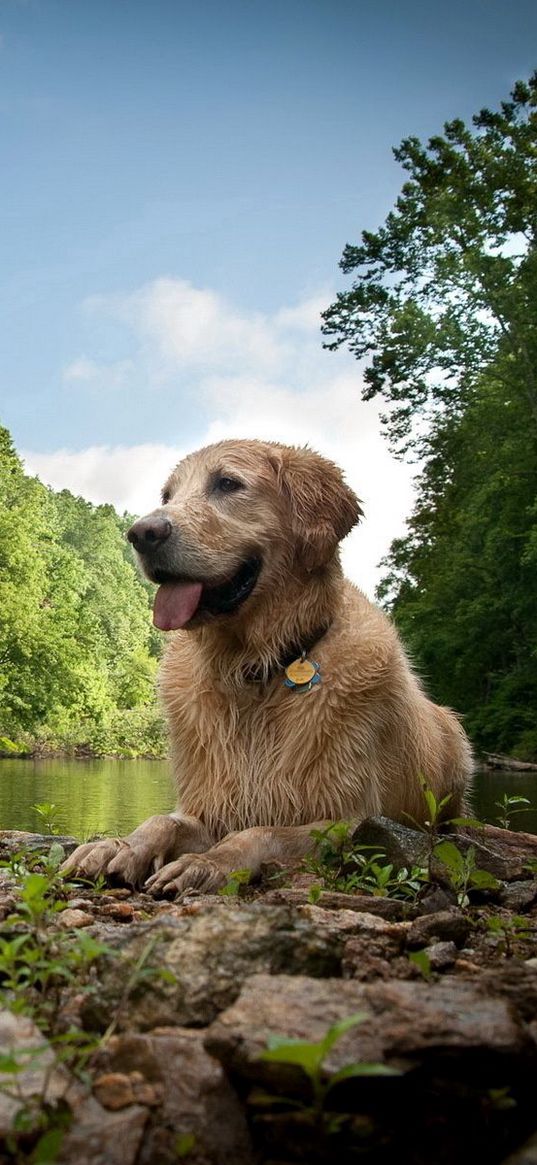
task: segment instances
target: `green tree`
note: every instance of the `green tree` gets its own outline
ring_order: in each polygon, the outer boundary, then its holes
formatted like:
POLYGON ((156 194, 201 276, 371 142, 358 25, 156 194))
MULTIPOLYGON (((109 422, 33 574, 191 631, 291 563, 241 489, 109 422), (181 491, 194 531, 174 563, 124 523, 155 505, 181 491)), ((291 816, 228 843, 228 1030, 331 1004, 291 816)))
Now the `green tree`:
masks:
POLYGON ((71 747, 89 746, 99 751, 130 753, 162 751, 163 733, 153 694, 159 644, 150 620, 149 590, 136 571, 123 534, 131 519, 119 517, 111 506, 95 506, 64 491, 58 494, 26 475, 6 429, 0 429, 0 735, 15 738, 23 734, 32 741, 71 747))
POLYGON ((387 418, 391 438, 398 449, 423 452, 423 421, 439 408, 450 416, 460 415, 485 369, 501 350, 506 358, 502 367, 509 393, 521 394, 533 426, 537 421, 537 336, 536 332, 537 272, 537 73, 526 83, 519 82, 498 113, 483 109, 473 120, 473 130, 458 119, 444 125, 444 135, 433 136, 425 147, 411 136, 393 154, 409 174, 394 209, 379 232, 363 231, 361 246, 347 245, 340 266, 345 273, 357 273, 351 289, 338 294, 336 301, 324 314, 323 330, 332 349, 346 342, 358 358, 370 358, 365 370, 365 400, 381 396, 390 408, 387 418))
POLYGON ((378 233, 363 232, 361 246, 346 246, 341 265, 344 271, 357 273, 351 290, 342 292, 323 318, 329 348, 345 343, 366 365, 364 399, 381 398, 386 405, 385 423, 395 451, 420 461, 416 506, 409 522, 408 535, 393 543, 378 596, 391 608, 434 695, 465 713, 467 727, 480 747, 537 756, 537 570, 537 73, 527 84, 520 82, 498 112, 482 110, 470 129, 457 119, 425 145, 410 137, 394 153, 409 175, 394 210, 378 233))
POLYGON ((391 608, 404 637, 438 699, 464 712, 466 725, 477 745, 487 751, 514 752, 524 760, 537 756, 537 508, 534 503, 537 486, 537 456, 535 440, 528 436, 528 414, 520 398, 506 401, 503 380, 496 380, 492 369, 487 371, 471 405, 457 424, 449 422, 436 427, 427 461, 418 481, 418 500, 409 522, 409 535, 393 543, 378 596, 391 608))

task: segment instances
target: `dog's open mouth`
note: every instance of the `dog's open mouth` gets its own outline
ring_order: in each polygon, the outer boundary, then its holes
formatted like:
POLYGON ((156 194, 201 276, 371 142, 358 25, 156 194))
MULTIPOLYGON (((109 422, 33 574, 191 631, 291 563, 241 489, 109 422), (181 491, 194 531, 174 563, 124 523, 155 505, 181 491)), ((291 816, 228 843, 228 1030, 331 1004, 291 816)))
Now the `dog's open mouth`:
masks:
POLYGON ((152 574, 154 581, 161 584, 156 594, 154 603, 153 620, 156 627, 163 631, 176 630, 184 626, 196 615, 205 614, 214 616, 233 613, 248 597, 255 587, 261 568, 261 559, 252 557, 245 561, 233 577, 217 585, 212 585, 179 577, 164 569, 153 569, 152 574))

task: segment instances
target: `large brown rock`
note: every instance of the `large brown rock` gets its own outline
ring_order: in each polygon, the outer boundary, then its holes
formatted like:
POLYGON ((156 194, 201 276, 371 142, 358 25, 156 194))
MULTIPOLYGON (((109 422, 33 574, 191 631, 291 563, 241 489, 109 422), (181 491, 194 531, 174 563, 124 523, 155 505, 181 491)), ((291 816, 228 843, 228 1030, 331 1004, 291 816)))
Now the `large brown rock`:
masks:
POLYGON ((70 1165, 75 1161, 80 1165, 134 1165, 147 1117, 147 1109, 137 1105, 131 1105, 120 1113, 108 1113, 80 1081, 74 1078, 64 1066, 57 1063, 54 1050, 31 1019, 5 1011, 0 1011, 0 1054, 19 1064, 20 1070, 15 1074, 3 1073, 3 1087, 0 1091, 0 1141, 3 1145, 10 1136, 16 1144, 21 1134, 26 1141, 34 1134, 37 1139, 42 1128, 41 1117, 44 1107, 48 1109, 52 1126, 54 1128, 54 1113, 59 1107, 72 1115, 72 1122, 63 1139, 57 1165, 70 1165))
MULTIPOLYGON (((527 862, 537 858, 537 836, 502 829, 492 826, 484 825, 479 828, 464 827, 452 834, 442 831, 441 838, 451 840, 464 855, 473 847, 476 866, 490 873, 499 880, 512 881, 527 878, 527 862)), ((380 816, 366 819, 358 825, 352 836, 352 845, 372 847, 385 854, 386 861, 393 863, 396 868, 426 865, 429 846, 427 833, 414 829, 385 817, 380 816)), ((442 876, 441 867, 437 866, 438 875, 442 876)))
POLYGON ((104 1100, 118 1097, 120 1084, 126 1098, 131 1092, 151 1099, 151 1112, 136 1165, 176 1165, 179 1138, 191 1138, 192 1145, 187 1158, 190 1165, 252 1165, 252 1151, 243 1109, 219 1062, 209 1055, 203 1047, 203 1032, 191 1029, 164 1027, 145 1033, 131 1033, 113 1037, 98 1055, 96 1067, 103 1070, 97 1085, 104 1100))
POLYGON ((269 976, 261 974, 248 979, 234 1005, 220 1015, 207 1032, 205 1047, 233 1073, 277 1087, 282 1068, 260 1058, 270 1034, 318 1041, 333 1023, 357 1012, 363 1012, 364 1020, 349 1030, 336 1044, 326 1060, 326 1069, 329 1074, 348 1064, 362 1061, 383 1063, 406 1071, 425 1059, 455 1052, 461 1056, 468 1055, 474 1062, 479 1054, 491 1059, 521 1056, 531 1051, 531 1040, 505 999, 491 997, 472 983, 452 978, 433 983, 393 981, 365 984, 348 981, 315 980, 299 976, 269 976))
POLYGON ((205 1025, 235 1000, 245 979, 260 972, 336 976, 341 975, 341 962, 348 937, 359 935, 378 941, 383 935, 390 944, 402 942, 409 923, 390 923, 376 916, 350 911, 327 911, 317 906, 304 906, 295 911, 288 907, 248 903, 241 905, 226 902, 214 910, 210 905, 190 906, 182 917, 163 918, 105 936, 114 953, 102 960, 99 971, 100 989, 84 1003, 85 1026, 105 1028, 115 1013, 117 1028, 143 1030, 167 1024, 205 1025), (132 977, 131 989, 126 994, 125 983, 132 977), (142 960, 143 975, 135 970, 142 960))

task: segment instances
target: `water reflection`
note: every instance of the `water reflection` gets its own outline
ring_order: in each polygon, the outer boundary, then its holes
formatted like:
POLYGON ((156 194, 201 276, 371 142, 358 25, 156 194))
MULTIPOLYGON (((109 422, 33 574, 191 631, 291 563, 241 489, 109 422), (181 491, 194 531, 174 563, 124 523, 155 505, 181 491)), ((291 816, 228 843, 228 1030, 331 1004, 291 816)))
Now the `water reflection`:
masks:
MULTIPOLYGON (((50 802, 58 805, 57 827, 63 832, 82 838, 98 833, 125 834, 153 813, 168 812, 176 803, 168 763, 160 761, 134 760, 124 761, 107 759, 93 760, 0 760, 0 828, 43 831, 42 821, 32 808, 35 803, 50 802)), ((476 774, 472 812, 485 820, 494 822, 499 811, 494 804, 505 792, 529 797, 532 805, 532 812, 513 816, 512 827, 537 832, 537 773, 494 772, 476 774)))
POLYGON ((75 760, 52 759, 35 761, 19 760, 0 760, 0 828, 43 831, 42 821, 32 808, 35 803, 51 802, 58 806, 57 829, 81 838, 97 833, 127 833, 152 813, 167 812, 176 804, 168 763, 160 761, 134 760, 75 760))

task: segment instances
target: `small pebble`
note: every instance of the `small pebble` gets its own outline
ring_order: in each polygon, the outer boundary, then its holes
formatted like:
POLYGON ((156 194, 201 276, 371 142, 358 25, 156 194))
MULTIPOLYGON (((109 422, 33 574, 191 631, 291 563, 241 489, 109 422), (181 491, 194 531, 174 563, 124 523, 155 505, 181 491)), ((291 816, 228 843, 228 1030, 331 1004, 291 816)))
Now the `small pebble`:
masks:
POLYGON ((108 1073, 100 1076, 94 1081, 93 1092, 97 1099, 105 1108, 115 1111, 134 1103, 134 1096, 132 1082, 128 1075, 121 1073, 108 1073))
POLYGON ((131 903, 119 901, 120 902, 104 903, 100 908, 100 913, 117 921, 126 922, 132 921, 134 916, 134 909, 131 903))
POLYGON ((457 949, 453 941, 434 943, 424 949, 429 959, 430 966, 432 970, 442 970, 453 965, 457 957, 457 949))
POLYGON ((58 922, 61 927, 65 929, 78 928, 83 928, 92 925, 95 920, 93 915, 79 909, 67 908, 58 915, 58 922))

